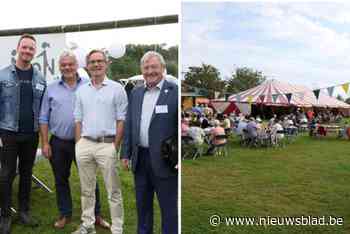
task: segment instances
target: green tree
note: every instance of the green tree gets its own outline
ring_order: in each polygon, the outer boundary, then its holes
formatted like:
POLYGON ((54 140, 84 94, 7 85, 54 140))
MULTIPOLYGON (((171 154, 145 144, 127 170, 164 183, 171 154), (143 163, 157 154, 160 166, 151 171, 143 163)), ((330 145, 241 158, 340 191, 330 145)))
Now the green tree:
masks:
POLYGON ((244 67, 240 68, 238 68, 232 73, 231 77, 227 82, 227 92, 230 93, 237 93, 259 85, 266 80, 266 76, 263 75, 261 71, 257 71, 250 68, 244 67))
POLYGON ((203 64, 199 67, 193 66, 194 67, 189 67, 189 71, 185 73, 185 78, 184 83, 191 86, 198 88, 207 90, 208 96, 210 98, 214 98, 215 96, 215 92, 221 92, 223 91, 225 86, 225 82, 220 79, 220 73, 217 68, 214 67, 214 66, 202 63, 203 64))
POLYGON ((165 48, 166 44, 141 45, 128 44, 126 47, 126 51, 124 56, 120 58, 116 59, 111 58, 110 72, 112 79, 116 80, 124 78, 128 78, 132 76, 141 74, 140 67, 140 61, 143 55, 148 51, 154 50, 160 53, 164 58, 166 63, 167 73, 172 75, 178 78, 178 47, 176 46, 165 48))

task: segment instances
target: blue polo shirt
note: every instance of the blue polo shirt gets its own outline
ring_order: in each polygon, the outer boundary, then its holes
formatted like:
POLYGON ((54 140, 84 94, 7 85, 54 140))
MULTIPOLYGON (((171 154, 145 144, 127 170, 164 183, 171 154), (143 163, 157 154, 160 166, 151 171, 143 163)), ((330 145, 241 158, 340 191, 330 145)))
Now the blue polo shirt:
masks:
POLYGON ((62 79, 55 81, 48 86, 44 95, 42 102, 41 110, 39 120, 39 124, 48 124, 50 133, 62 139, 67 140, 73 140, 75 137, 75 125, 73 111, 74 113, 74 107, 76 95, 76 92, 80 86, 88 82, 86 78, 79 77, 76 84, 73 88, 69 87, 67 83, 62 79))

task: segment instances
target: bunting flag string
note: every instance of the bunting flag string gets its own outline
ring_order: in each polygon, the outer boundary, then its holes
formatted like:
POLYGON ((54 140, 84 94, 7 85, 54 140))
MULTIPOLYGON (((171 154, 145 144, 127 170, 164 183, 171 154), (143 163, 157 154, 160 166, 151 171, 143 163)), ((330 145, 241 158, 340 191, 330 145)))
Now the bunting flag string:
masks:
MULTIPOLYGON (((336 87, 340 87, 341 86, 343 90, 346 94, 348 93, 349 89, 350 82, 347 83, 344 83, 340 85, 331 86, 323 88, 312 90, 317 100, 319 99, 321 90, 326 89, 329 96, 332 98, 336 87)), ((286 93, 272 94, 272 102, 275 103, 276 103, 279 96, 280 95, 284 95, 287 97, 289 104, 290 102, 293 96, 299 97, 302 100, 304 100, 305 96, 305 92, 295 92, 293 93, 286 93)), ((261 95, 260 94, 259 99, 261 102, 267 101, 267 96, 265 95, 261 95)), ((249 95, 247 99, 250 104, 253 102, 253 96, 251 95, 249 95)), ((239 102, 241 101, 242 97, 239 95, 236 96, 236 101, 239 102)))

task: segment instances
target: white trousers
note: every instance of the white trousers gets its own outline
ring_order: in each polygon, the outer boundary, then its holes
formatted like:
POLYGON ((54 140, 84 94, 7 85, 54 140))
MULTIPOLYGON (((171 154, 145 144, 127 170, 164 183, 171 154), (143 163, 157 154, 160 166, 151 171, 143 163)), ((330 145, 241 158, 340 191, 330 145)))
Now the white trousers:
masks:
POLYGON ((123 205, 120 181, 116 166, 117 160, 116 150, 113 143, 97 143, 84 138, 81 138, 76 145, 76 159, 79 173, 81 188, 81 196, 82 216, 81 218, 84 226, 89 227, 94 225, 95 221, 94 206, 95 208, 95 192, 97 168, 101 170, 108 196, 112 223, 111 228, 112 234, 122 233, 123 223, 123 205))

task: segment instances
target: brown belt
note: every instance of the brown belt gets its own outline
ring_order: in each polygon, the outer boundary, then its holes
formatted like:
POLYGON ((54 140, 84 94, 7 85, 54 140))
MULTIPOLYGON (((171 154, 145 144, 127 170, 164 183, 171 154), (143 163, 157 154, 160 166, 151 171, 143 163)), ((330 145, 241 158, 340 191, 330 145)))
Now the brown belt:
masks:
POLYGON ((113 143, 115 140, 115 136, 106 136, 94 138, 89 136, 84 136, 85 139, 98 143, 113 143))

